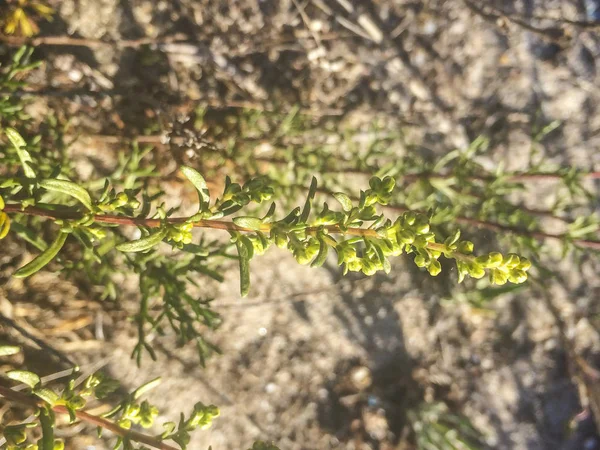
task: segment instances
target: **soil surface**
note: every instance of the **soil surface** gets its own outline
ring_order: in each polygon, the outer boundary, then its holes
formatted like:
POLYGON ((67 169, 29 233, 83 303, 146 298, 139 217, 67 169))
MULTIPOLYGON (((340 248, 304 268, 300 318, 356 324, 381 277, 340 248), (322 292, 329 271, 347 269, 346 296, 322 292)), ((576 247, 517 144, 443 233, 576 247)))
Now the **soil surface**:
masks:
MULTIPOLYGON (((547 240, 543 260, 558 276, 491 300, 484 309, 474 307, 460 294, 449 292, 445 282, 413 271, 411 260, 396 259, 389 276, 343 276, 332 258, 321 270, 299 266, 288 253, 275 249, 252 261, 252 288, 248 298, 240 299, 236 264, 229 265, 224 282, 207 285, 225 322, 209 337, 224 351, 201 366, 192 347, 179 348, 170 336, 155 340, 158 362, 146 358, 140 369, 129 357, 136 341, 135 327, 124 319, 136 309, 136 281, 124 278, 118 304, 99 301, 93 288, 45 271, 26 281, 7 278, 23 258, 24 245, 11 239, 3 241, 0 257, 0 312, 21 328, 2 323, 2 334, 25 345, 42 375, 60 368, 30 338, 50 339, 54 348, 86 368, 98 363, 128 389, 159 375, 164 378, 153 400, 171 421, 198 401, 219 405, 223 414, 209 431, 196 433, 189 448, 245 449, 256 439, 272 440, 283 449, 415 449, 414 428, 428 405, 445 405, 449 413, 465 417, 482 436, 474 448, 507 449, 600 449, 591 412, 599 376, 593 367, 600 362, 599 308, 600 264, 597 255, 586 253, 581 264, 561 258, 559 246, 547 240)), ((62 46, 40 41, 35 55, 46 62, 28 78, 35 93, 28 111, 38 120, 50 112, 70 121, 71 133, 131 136, 147 133, 150 124, 192 114, 198 104, 210 110, 288 111, 297 106, 312 119, 315 134, 350 127, 367 130, 376 118, 385 130, 399 131, 424 154, 439 157, 456 148, 463 148, 483 133, 491 138, 487 164, 512 170, 527 169, 533 144, 550 163, 589 171, 600 170, 600 23, 590 24, 585 1, 563 0, 297 0, 67 0, 51 3, 57 11, 53 23, 40 22, 41 35, 85 39, 62 46), (561 125, 538 143, 536 133, 553 122, 561 125)), ((83 176, 93 176, 89 160, 111 167, 116 149, 102 141, 78 141, 71 151, 83 176)), ((79 424, 64 431, 69 449, 101 449, 111 441, 85 437, 79 424)), ((526 206, 547 207, 556 200, 553 185, 540 182, 531 189, 526 206)), ((177 165, 169 151, 158 150, 164 164, 160 173, 170 174, 177 165)), ((180 186, 166 186, 174 205, 183 197, 180 186)), ((481 239, 495 242, 495 235, 481 230, 481 239)), ((598 208, 598 183, 590 184, 598 208)))

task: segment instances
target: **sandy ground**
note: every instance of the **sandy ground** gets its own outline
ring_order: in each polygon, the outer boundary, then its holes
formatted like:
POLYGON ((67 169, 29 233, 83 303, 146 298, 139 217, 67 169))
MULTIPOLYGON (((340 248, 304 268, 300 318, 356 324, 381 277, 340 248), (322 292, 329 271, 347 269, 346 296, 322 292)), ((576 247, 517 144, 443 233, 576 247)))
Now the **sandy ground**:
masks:
MULTIPOLYGON (((509 449, 600 449, 595 430, 573 430, 573 418, 594 400, 594 382, 582 375, 581 357, 593 365, 599 362, 600 340, 597 330, 600 264, 596 255, 587 254, 577 266, 571 259, 561 260, 558 248, 548 241, 542 260, 558 272, 559 277, 495 299, 483 310, 474 308, 457 293, 449 294, 444 283, 413 272, 408 261, 398 258, 389 276, 342 278, 333 259, 317 271, 297 265, 291 256, 276 249, 252 262, 253 289, 246 300, 239 297, 236 265, 229 267, 225 282, 208 286, 226 321, 211 337, 224 351, 201 368, 192 348, 177 348, 170 336, 156 340, 158 363, 146 360, 140 369, 128 358, 135 343, 135 329, 122 319, 135 308, 135 286, 124 282, 120 305, 98 303, 92 290, 43 272, 26 283, 7 279, 24 247, 9 240, 1 253, 0 311, 38 336, 55 335, 56 347, 81 364, 102 361, 107 372, 132 389, 143 379, 164 376, 155 401, 170 419, 199 400, 221 406, 222 414, 211 430, 197 434, 190 448, 242 449, 258 438, 274 440, 282 449, 415 449, 408 412, 416 412, 424 402, 444 402, 455 413, 465 415, 483 436, 480 448, 509 449), (65 332, 65 324, 80 321, 65 332)), ((388 129, 402 129, 406 139, 423 151, 438 157, 486 132, 491 141, 488 165, 504 164, 510 170, 526 169, 536 131, 557 120, 561 126, 537 146, 550 163, 590 170, 600 168, 599 60, 600 40, 598 29, 573 23, 584 20, 583 3, 568 0, 471 2, 460 0, 354 1, 349 12, 342 1, 198 0, 159 1, 69 0, 54 3, 58 13, 53 23, 41 26, 45 35, 71 34, 79 38, 132 43, 86 47, 41 45, 37 54, 47 63, 30 77, 40 94, 29 109, 40 118, 50 109, 72 120, 71 128, 86 133, 135 135, 144 132, 150 110, 169 119, 197 104, 235 105, 286 110, 297 104, 314 117, 316 131, 324 122, 361 127, 378 117, 388 129), (198 44, 171 44, 165 37, 177 35, 198 44), (153 37, 159 44, 143 47, 133 41, 153 37)), ((555 188, 541 183, 533 187, 527 206, 548 206, 555 200, 555 188)), ((103 443, 80 435, 80 427, 65 431, 72 448, 103 448, 103 443)), ((84 161, 89 157, 111 161, 109 149, 74 146, 73 154, 84 161)), ((6 327, 3 331, 16 339, 19 333, 6 327)))

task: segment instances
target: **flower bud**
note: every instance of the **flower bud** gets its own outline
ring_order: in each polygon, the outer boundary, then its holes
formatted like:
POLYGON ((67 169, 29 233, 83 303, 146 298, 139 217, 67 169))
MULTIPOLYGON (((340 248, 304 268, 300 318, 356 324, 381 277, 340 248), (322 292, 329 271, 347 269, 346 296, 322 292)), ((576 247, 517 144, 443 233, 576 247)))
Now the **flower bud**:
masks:
POLYGON ((396 183, 394 179, 390 176, 386 176, 382 181, 382 188, 386 193, 390 193, 392 192, 394 188, 396 183))
POLYGON ((415 235, 412 231, 408 230, 402 230, 397 233, 397 241, 400 243, 406 244, 410 244, 414 243, 415 235))
POLYGON ((116 197, 111 203, 113 207, 118 208, 123 206, 127 204, 129 200, 128 196, 123 192, 120 192, 116 197))
POLYGON ((518 266, 521 261, 518 256, 513 253, 508 253, 510 254, 506 255, 502 261, 502 265, 508 269, 513 269, 518 266))
POLYGON ((441 265, 436 259, 432 260, 428 267, 428 272, 433 276, 437 276, 441 271, 442 270, 441 265))
POLYGON ((366 195, 365 205, 365 209, 372 206, 378 202, 378 197, 376 193, 371 191, 368 191, 366 195))
POLYGON ((132 424, 132 421, 128 419, 121 419, 118 421, 118 425, 122 428, 126 429, 130 429, 132 424))
POLYGON ((362 261, 362 271, 365 275, 370 276, 374 275, 377 271, 377 267, 371 261, 364 259, 362 261))
POLYGON ((405 223, 410 226, 414 225, 414 224, 416 220, 417 216, 414 212, 410 211, 408 211, 403 214, 403 218, 405 223))
POLYGON ((470 254, 473 252, 474 246, 472 242, 470 241, 463 241, 458 244, 458 251, 461 253, 466 254, 470 254))
POLYGON ((490 279, 492 283, 492 284, 501 285, 505 285, 508 280, 508 274, 505 272, 499 269, 493 269, 490 274, 490 279))
POLYGON ((430 227, 429 223, 417 223, 419 224, 415 224, 415 232, 418 234, 425 234, 429 232, 430 228, 430 227))
POLYGON ((361 270, 362 268, 362 264, 360 260, 359 259, 355 259, 355 260, 350 261, 347 263, 347 267, 349 271, 357 272, 361 270))
POLYGON ((499 266, 502 264, 503 258, 502 254, 498 252, 492 252, 487 256, 489 256, 488 265, 488 267, 494 268, 499 266))
POLYGON ((476 279, 480 279, 481 278, 485 275, 485 271, 483 267, 476 263, 473 263, 468 265, 468 272, 470 276, 476 279))
POLYGON ((426 247, 427 243, 427 240, 422 236, 417 236, 414 241, 412 245, 413 245, 418 248, 422 248, 426 247))
POLYGON ((524 270, 514 269, 516 270, 512 270, 509 274, 509 281, 513 283, 518 284, 524 283, 527 279, 527 274, 524 270))
POLYGON ((531 267, 531 263, 528 259, 524 258, 521 258, 520 260, 520 264, 518 265, 518 269, 525 271, 526 271, 531 267))
POLYGON ((369 184, 371 188, 373 191, 377 191, 381 189, 382 184, 382 180, 380 178, 376 177, 372 177, 369 181, 369 184))
POLYGON ((417 255, 414 260, 415 264, 419 267, 425 267, 427 264, 426 259, 425 257, 421 255, 417 255))

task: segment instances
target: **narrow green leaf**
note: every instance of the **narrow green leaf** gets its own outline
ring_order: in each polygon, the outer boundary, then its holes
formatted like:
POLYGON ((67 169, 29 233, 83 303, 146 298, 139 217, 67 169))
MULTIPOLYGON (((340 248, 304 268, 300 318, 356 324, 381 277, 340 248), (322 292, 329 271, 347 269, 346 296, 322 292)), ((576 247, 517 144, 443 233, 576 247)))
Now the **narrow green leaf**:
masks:
POLYGON ((247 250, 248 258, 250 261, 254 256, 254 246, 252 242, 247 236, 243 235, 242 235, 239 240, 243 244, 244 244, 247 250))
POLYGON ((13 128, 8 127, 4 130, 9 140, 10 140, 16 151, 24 171, 25 176, 28 178, 35 178, 37 173, 31 168, 30 163, 33 161, 29 153, 25 148, 27 144, 21 135, 13 128))
POLYGON ((43 400, 52 406, 53 406, 57 403, 60 398, 58 394, 57 394, 53 391, 47 388, 38 388, 33 391, 34 395, 35 395, 43 400))
POLYGON ((69 424, 73 424, 77 419, 76 411, 68 402, 65 406, 67 409, 69 416, 69 424))
POLYGON ((260 230, 263 221, 259 218, 248 216, 241 216, 232 219, 235 224, 241 227, 257 231, 260 230))
POLYGON ((203 206, 210 204, 210 196, 208 187, 204 178, 201 174, 194 169, 190 167, 186 166, 182 166, 181 170, 184 175, 194 186, 198 192, 200 203, 200 210, 204 210, 203 206))
POLYGON ((52 412, 45 408, 41 408, 39 416, 39 420, 41 425, 42 431, 42 436, 37 442, 39 450, 54 450, 54 418, 52 412))
POLYGON ((165 238, 167 234, 167 228, 162 228, 157 232, 146 237, 142 238, 138 240, 122 243, 116 246, 116 249, 123 252, 140 252, 145 251, 157 245, 165 238))
POLYGON ((158 377, 146 383, 139 387, 134 391, 132 395, 135 400, 139 399, 142 395, 159 385, 161 381, 161 377, 158 377))
POLYGON ((56 256, 63 246, 69 233, 60 232, 54 242, 45 250, 27 264, 16 271, 13 276, 17 278, 22 278, 27 277, 37 272, 45 266, 56 256))
POLYGON ((276 204, 273 202, 270 207, 267 213, 266 214, 262 219, 263 223, 267 223, 271 221, 274 215, 276 208, 276 204))
POLYGON ((28 47, 24 45, 20 47, 14 55, 13 54, 12 60, 15 65, 18 65, 28 49, 28 47))
POLYGON ((334 198, 342 205, 343 210, 347 212, 351 210, 353 207, 351 199, 345 194, 341 192, 335 192, 337 193, 333 193, 334 198))
POLYGON ((460 236, 461 233, 459 229, 453 234, 453 235, 448 237, 445 241, 444 243, 446 246, 450 246, 455 244, 459 240, 460 236))
POLYGON ((316 193, 317 187, 317 179, 313 176, 305 204, 299 219, 300 223, 306 223, 310 214, 312 203, 314 199, 316 193))
POLYGON ((18 353, 21 351, 20 347, 16 346, 0 346, 0 357, 13 355, 18 353))
POLYGON ((240 238, 236 242, 239 257, 240 277, 240 289, 242 297, 246 297, 248 295, 250 287, 250 271, 249 267, 250 255, 249 251, 247 247, 240 238))
POLYGON ((18 370, 14 370, 6 373, 7 377, 13 380, 27 385, 31 388, 34 388, 41 381, 38 375, 34 373, 28 371, 18 370))
POLYGON ((300 207, 296 207, 295 209, 290 212, 287 216, 279 221, 280 222, 286 224, 296 224, 298 221, 298 216, 300 213, 300 207))
POLYGON ((88 192, 82 187, 68 180, 50 179, 46 179, 39 183, 41 187, 47 190, 62 193, 71 196, 78 200, 89 210, 93 210, 92 201, 88 192))
POLYGON ((326 260, 328 254, 329 246, 321 239, 319 239, 319 245, 320 243, 319 251, 316 257, 312 263, 311 262, 311 267, 321 267, 324 263, 326 260))

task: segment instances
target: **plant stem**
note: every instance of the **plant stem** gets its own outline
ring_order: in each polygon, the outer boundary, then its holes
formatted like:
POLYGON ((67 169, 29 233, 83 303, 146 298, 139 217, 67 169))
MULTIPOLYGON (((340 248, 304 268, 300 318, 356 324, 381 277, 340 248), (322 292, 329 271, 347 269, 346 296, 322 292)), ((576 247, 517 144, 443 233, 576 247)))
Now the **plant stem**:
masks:
MULTIPOLYGON (((130 137, 115 135, 87 134, 78 134, 77 138, 87 138, 97 140, 109 144, 119 144, 125 141, 134 141, 140 144, 147 144, 157 146, 166 146, 163 135, 141 135, 130 137)), ((507 180, 513 182, 527 182, 559 180, 564 176, 553 172, 539 172, 535 173, 519 172, 514 172, 506 176, 507 180)), ((399 174, 398 177, 407 182, 429 179, 448 179, 456 177, 451 173, 420 172, 414 173, 399 174)), ((337 167, 327 167, 322 170, 331 173, 359 174, 369 176, 378 169, 376 167, 371 171, 350 167, 340 167, 338 163, 337 167)), ((252 160, 279 165, 288 165, 290 161, 282 158, 254 155, 252 160)), ((464 180, 471 181, 493 181, 499 178, 493 175, 468 175, 464 180)), ((595 180, 600 178, 600 171, 593 171, 580 173, 581 178, 595 180)), ((207 147, 202 149, 202 152, 213 153, 224 153, 220 150, 207 147)), ((177 144, 185 142, 185 137, 174 137, 169 141, 177 144)), ((245 138, 244 141, 261 141, 261 138, 245 138)), ((227 160, 235 162, 233 158, 223 155, 227 160)), ((299 163, 297 165, 310 169, 311 167, 299 163)), ((343 163, 351 163, 342 159, 343 163)))
MULTIPOLYGON (((453 219, 458 223, 501 232, 508 232, 541 240, 547 239, 562 240, 568 239, 568 235, 562 234, 553 234, 540 231, 529 231, 501 224, 463 217, 457 217, 453 219)), ((5 204, 4 211, 8 213, 18 213, 52 219, 81 219, 81 213, 77 211, 66 211, 50 210, 34 206, 30 206, 23 209, 17 204, 5 204)), ((95 222, 130 226, 142 226, 152 228, 160 227, 163 222, 159 219, 136 218, 105 214, 93 216, 95 222)), ((230 231, 251 232, 256 230, 241 227, 229 221, 213 220, 201 220, 194 222, 194 227, 218 229, 230 231)), ((350 228, 343 230, 334 225, 324 226, 330 233, 360 236, 379 237, 375 230, 360 228, 350 228)), ((600 250, 600 241, 596 241, 580 239, 573 239, 572 243, 580 247, 600 250)), ((168 224, 180 224, 187 221, 188 217, 173 217, 165 219, 168 224)), ((391 205, 386 205, 387 209, 402 213, 408 211, 406 207, 391 205)), ((269 224, 264 224, 260 231, 268 232, 271 228, 269 224)), ((308 227, 307 232, 316 232, 319 227, 308 227)))
MULTIPOLYGON (((177 450, 176 448, 163 442, 156 438, 136 431, 125 429, 110 421, 104 418, 93 415, 81 410, 75 412, 76 417, 80 420, 107 430, 123 438, 128 438, 132 440, 152 447, 161 450, 177 450)), ((45 404, 43 401, 36 398, 13 390, 7 387, 0 385, 0 395, 9 401, 31 407, 39 407, 45 404)), ((54 405, 51 410, 63 414, 70 414, 64 405, 54 405)))

